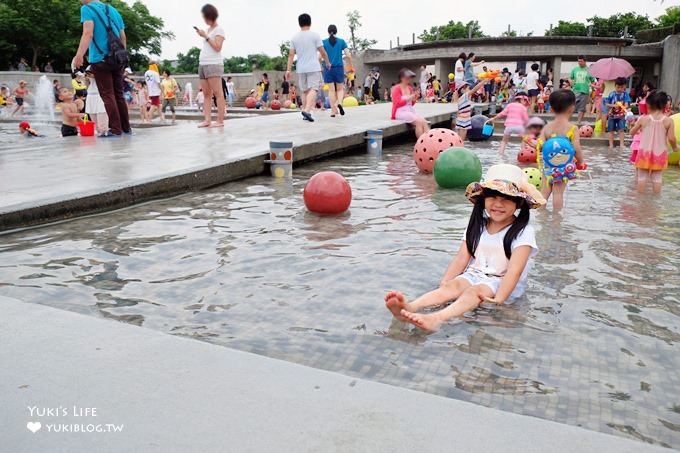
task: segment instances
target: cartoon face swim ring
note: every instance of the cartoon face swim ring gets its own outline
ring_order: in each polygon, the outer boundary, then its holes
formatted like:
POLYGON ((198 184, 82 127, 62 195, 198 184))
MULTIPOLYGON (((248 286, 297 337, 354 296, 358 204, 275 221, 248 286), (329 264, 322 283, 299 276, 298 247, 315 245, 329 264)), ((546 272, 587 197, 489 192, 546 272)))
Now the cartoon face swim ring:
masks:
POLYGON ((576 178, 576 173, 577 167, 575 161, 575 151, 572 142, 566 137, 562 136, 550 137, 541 147, 541 155, 543 163, 545 176, 552 178, 553 182, 561 182, 576 178))

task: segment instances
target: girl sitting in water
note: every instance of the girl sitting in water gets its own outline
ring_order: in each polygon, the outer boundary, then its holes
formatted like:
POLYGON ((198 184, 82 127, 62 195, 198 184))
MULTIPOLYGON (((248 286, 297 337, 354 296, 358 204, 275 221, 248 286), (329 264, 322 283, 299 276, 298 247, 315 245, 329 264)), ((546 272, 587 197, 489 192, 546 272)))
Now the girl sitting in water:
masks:
POLYGON ((530 210, 544 205, 546 201, 534 186, 528 183, 527 177, 521 169, 513 165, 503 164, 490 167, 485 182, 469 184, 466 195, 474 206, 468 226, 458 253, 448 267, 438 288, 408 303, 402 293, 393 291, 386 294, 385 301, 387 307, 397 319, 410 323, 425 331, 436 331, 444 322, 476 308, 484 302, 503 305, 522 295, 526 286, 529 259, 538 252, 533 228, 529 226, 530 210), (450 301, 455 301, 441 310, 425 314, 417 313, 425 308, 443 305, 450 301))

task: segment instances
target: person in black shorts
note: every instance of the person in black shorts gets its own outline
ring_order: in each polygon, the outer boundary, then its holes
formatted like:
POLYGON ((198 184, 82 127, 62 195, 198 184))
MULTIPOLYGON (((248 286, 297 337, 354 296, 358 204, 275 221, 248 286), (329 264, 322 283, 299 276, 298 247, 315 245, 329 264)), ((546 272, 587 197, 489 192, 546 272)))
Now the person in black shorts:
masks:
POLYGON ((285 102, 289 98, 290 88, 290 84, 286 78, 284 77, 281 87, 282 100, 285 102))

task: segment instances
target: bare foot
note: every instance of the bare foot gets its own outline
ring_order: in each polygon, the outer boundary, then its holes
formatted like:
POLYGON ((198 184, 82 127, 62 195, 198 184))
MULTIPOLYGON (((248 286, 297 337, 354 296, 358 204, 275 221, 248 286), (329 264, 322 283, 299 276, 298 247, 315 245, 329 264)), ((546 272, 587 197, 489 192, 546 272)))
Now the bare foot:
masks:
POLYGON ((213 124, 209 127, 214 128, 222 128, 224 127, 224 123, 217 123, 217 122, 213 124))
POLYGON ((407 304, 404 297, 402 293, 394 291, 386 293, 385 300, 385 304, 388 309, 392 313, 394 317, 401 321, 407 322, 407 319, 401 315, 402 310, 407 312, 407 304))
POLYGON ((405 321, 410 323, 414 325, 419 328, 428 332, 432 332, 437 331, 440 327, 442 323, 435 314, 426 314, 412 313, 402 309, 401 314, 405 319, 405 321))
POLYGON ((211 123, 206 121, 202 122, 196 127, 201 128, 207 128, 211 127, 211 123))

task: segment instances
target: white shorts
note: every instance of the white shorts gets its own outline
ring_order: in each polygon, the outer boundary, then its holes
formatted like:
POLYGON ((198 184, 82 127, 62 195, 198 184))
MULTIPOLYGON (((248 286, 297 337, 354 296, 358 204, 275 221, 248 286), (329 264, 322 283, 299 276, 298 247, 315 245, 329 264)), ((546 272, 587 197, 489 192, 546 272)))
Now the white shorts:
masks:
MULTIPOLYGON (((500 277, 489 276, 468 270, 462 274, 456 277, 456 279, 463 279, 473 286, 478 285, 484 285, 490 288, 495 297, 500 286, 502 278, 500 277)), ((525 288, 524 283, 520 281, 511 295, 505 302, 506 305, 514 303, 516 299, 524 294, 525 288)))
POLYGON ((298 80, 299 86, 302 92, 306 92, 310 90, 317 90, 321 89, 323 77, 321 72, 311 72, 309 73, 298 73, 298 80))
POLYGON ((521 136, 525 134, 526 132, 525 128, 522 126, 506 126, 504 130, 504 135, 509 136, 513 135, 517 135, 521 136))

